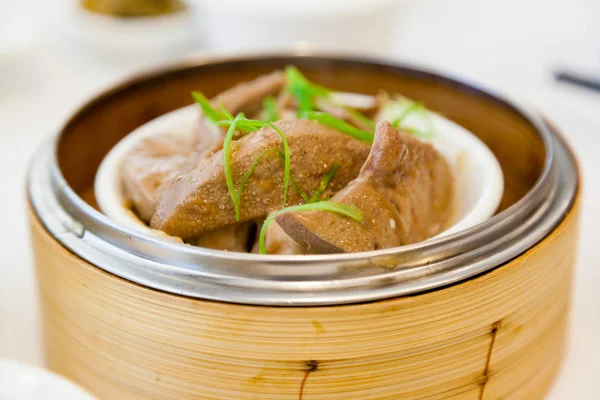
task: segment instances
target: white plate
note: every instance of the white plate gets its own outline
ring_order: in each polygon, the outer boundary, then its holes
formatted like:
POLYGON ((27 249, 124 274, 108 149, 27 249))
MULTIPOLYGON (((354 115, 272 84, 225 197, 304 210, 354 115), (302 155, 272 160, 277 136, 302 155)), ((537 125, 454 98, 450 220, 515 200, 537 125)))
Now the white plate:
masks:
POLYGON ((47 370, 11 360, 0 360, 0 399, 5 400, 95 400, 95 398, 78 386, 72 383, 66 379, 47 370))
MULTIPOLYGON (((435 128, 436 135, 431 142, 447 161, 452 171, 455 183, 453 224, 438 236, 447 235, 473 226, 491 217, 495 212, 500 202, 504 186, 502 170, 495 156, 481 140, 461 126, 434 113, 429 113, 435 128)), ((125 201, 122 191, 119 170, 119 166, 123 158, 137 143, 146 138, 160 135, 187 136, 192 135, 193 129, 199 118, 199 106, 190 105, 159 117, 147 123, 130 133, 111 149, 99 167, 95 182, 95 193, 98 204, 103 213, 126 226, 146 232, 151 232, 132 212, 124 207, 125 201)), ((424 121, 414 114, 405 120, 407 125, 424 130, 424 121)))

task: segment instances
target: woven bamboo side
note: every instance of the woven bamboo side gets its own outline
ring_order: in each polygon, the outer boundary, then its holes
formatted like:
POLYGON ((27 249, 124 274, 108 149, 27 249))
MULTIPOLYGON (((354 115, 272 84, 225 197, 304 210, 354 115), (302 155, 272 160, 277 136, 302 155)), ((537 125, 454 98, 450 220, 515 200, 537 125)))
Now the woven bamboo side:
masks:
POLYGON ((331 399, 533 399, 541 397, 554 377, 563 353, 576 240, 577 210, 576 206, 560 226, 539 244, 511 262, 486 274, 453 286, 423 294, 364 304, 329 307, 286 308, 246 306, 198 300, 151 290, 108 274, 81 260, 61 247, 44 229, 32 214, 31 223, 44 319, 46 351, 50 368, 87 387, 101 399, 268 399, 279 400, 298 399, 302 380, 307 375, 302 400, 331 399))

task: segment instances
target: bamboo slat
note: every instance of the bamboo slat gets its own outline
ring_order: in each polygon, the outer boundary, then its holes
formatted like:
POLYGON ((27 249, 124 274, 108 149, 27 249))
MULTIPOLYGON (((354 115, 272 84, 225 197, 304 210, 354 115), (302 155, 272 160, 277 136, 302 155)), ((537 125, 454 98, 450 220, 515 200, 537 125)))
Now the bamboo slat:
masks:
POLYGON ((183 400, 188 399, 256 399, 283 400, 298 399, 302 380, 306 377, 302 400, 355 399, 534 399, 542 397, 557 371, 562 355, 566 331, 577 230, 577 203, 559 227, 541 242, 514 260, 492 271, 459 284, 417 295, 357 305, 293 308, 246 306, 193 299, 152 290, 103 272, 62 248, 44 229, 32 212, 30 219, 43 309, 47 355, 50 368, 87 387, 102 400, 123 399, 183 400))

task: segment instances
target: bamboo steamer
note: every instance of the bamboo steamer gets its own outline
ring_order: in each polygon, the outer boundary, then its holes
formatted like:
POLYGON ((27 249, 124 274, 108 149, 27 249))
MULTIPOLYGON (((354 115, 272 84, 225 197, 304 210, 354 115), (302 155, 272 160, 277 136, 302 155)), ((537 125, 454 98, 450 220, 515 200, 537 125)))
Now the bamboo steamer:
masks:
POLYGON ((100 399, 503 399, 542 399, 559 368, 564 349, 577 238, 579 183, 575 160, 561 138, 548 126, 500 97, 467 84, 418 69, 366 60, 310 56, 272 56, 192 62, 139 77, 97 97, 77 112, 55 139, 43 146, 33 162, 29 179, 30 221, 43 312, 45 345, 49 367, 88 388, 100 399), (361 255, 266 259, 259 256, 223 254, 159 242, 113 225, 93 209, 92 179, 103 156, 122 136, 150 119, 189 103, 189 91, 199 88, 210 95, 235 83, 293 62, 311 78, 329 86, 368 93, 384 88, 416 98, 477 134, 495 153, 504 171, 505 191, 499 215, 478 227, 428 244, 361 255))

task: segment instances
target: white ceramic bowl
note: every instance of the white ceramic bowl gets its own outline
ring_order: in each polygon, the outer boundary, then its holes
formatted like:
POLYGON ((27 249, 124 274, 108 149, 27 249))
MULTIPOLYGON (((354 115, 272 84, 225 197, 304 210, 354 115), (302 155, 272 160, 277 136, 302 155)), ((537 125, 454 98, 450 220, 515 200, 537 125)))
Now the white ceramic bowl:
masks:
MULTIPOLYGON (((438 235, 447 235, 473 226, 491 217, 495 212, 500 202, 504 186, 502 170, 493 153, 474 135, 462 127, 434 113, 429 112, 436 134, 431 142, 447 161, 451 169, 455 182, 453 223, 450 228, 438 235)), ((124 207, 125 201, 122 191, 119 170, 120 163, 128 152, 143 139, 159 135, 187 136, 191 135, 200 113, 198 105, 190 105, 161 116, 136 129, 120 141, 105 157, 98 170, 95 181, 95 193, 98 204, 103 213, 128 227, 147 232, 152 232, 137 217, 134 213, 124 207)), ((426 127, 422 118, 412 113, 405 121, 406 126, 422 129, 426 127)))
POLYGON ((0 399, 13 400, 94 400, 95 398, 78 386, 64 378, 47 370, 15 361, 7 360, 0 360, 0 399))

